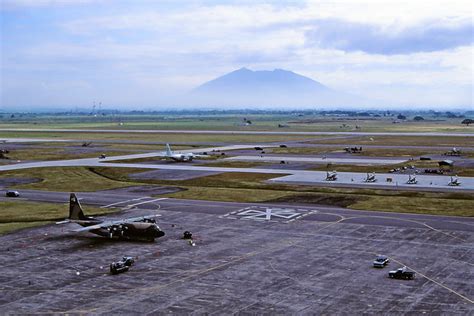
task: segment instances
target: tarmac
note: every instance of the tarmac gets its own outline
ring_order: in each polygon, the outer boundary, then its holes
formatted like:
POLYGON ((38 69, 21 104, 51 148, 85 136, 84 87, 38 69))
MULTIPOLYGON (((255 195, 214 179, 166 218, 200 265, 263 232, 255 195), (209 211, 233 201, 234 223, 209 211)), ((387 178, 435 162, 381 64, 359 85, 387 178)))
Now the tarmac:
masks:
MULTIPOLYGON (((147 194, 163 190, 159 188, 134 187, 100 192, 78 193, 87 215, 87 204, 123 210, 105 218, 110 219, 158 214, 159 225, 167 234, 153 243, 111 240, 88 233, 73 233, 76 224, 54 225, 22 230, 0 237, 0 256, 3 268, 0 278, 0 310, 6 314, 44 313, 91 314, 256 314, 422 314, 473 314, 474 308, 474 218, 371 212, 311 205, 257 204, 165 199, 147 194), (136 262, 126 274, 110 275, 108 269, 110 263, 119 259, 124 255, 135 256, 136 262), (418 274, 413 281, 388 279, 388 271, 404 265, 418 274), (377 254, 385 254, 392 259, 388 267, 381 269, 372 268, 372 262, 377 254), (195 247, 181 238, 185 230, 192 231, 195 247)), ((62 203, 67 214, 68 193, 23 190, 21 199, 62 203)))
MULTIPOLYGON (((384 314, 431 314, 468 315, 474 313, 474 218, 364 211, 318 205, 279 203, 237 203, 172 199, 162 195, 180 190, 174 187, 145 185, 93 192, 76 192, 87 213, 88 206, 121 210, 103 219, 116 219, 157 214, 159 225, 167 234, 153 243, 111 240, 88 233, 74 233, 75 224, 55 225, 24 229, 0 237, 0 258, 3 268, 0 277, 0 314, 172 314, 384 314), (135 256, 137 262, 126 274, 110 275, 108 265, 125 255, 135 256), (417 276, 413 281, 388 279, 388 271, 402 266, 416 272, 417 276), (372 269, 372 261, 378 253, 389 256, 391 261, 387 268, 372 269), (181 238, 185 230, 193 232, 195 247, 181 238)), ((100 166, 150 169, 133 176, 188 179, 222 172, 245 172, 275 174, 271 182, 303 185, 462 192, 474 191, 474 177, 460 177, 461 187, 448 187, 449 176, 417 175, 418 185, 407 185, 408 174, 376 174, 377 183, 364 183, 365 173, 338 173, 337 182, 325 181, 326 172, 301 170, 303 162, 291 161, 292 169, 275 169, 277 165, 259 168, 227 168, 195 165, 187 163, 121 163, 120 160, 157 157, 164 152, 146 153, 109 157, 20 163, 0 167, 0 171, 5 170, 67 166, 100 166)), ((67 132, 249 134, 363 136, 368 135, 445 136, 441 133, 281 132, 189 131, 55 130, 40 131, 67 132)), ((0 201, 32 201, 64 204, 64 218, 68 212, 69 192, 21 190, 21 198, 0 197, 0 201)), ((184 151, 180 152, 245 150, 257 145, 223 145, 184 151)), ((0 178, 0 189, 40 180, 34 178, 0 178)), ((458 133, 449 136, 470 137, 474 134, 458 133)), ((36 138, 23 138, 24 143, 35 142, 36 138)), ((78 140, 40 139, 49 142, 78 140)), ((34 129, 13 129, 17 131, 39 131, 34 129)), ((360 162, 367 158, 349 156, 360 162)), ((8 142, 22 141, 18 139, 2 139, 8 142)), ((274 143, 257 146, 276 147, 274 143)), ((337 156, 330 159, 348 159, 337 156)))
POLYGON ((296 174, 270 179, 269 182, 276 183, 312 185, 318 185, 339 187, 355 187, 381 189, 413 189, 431 191, 470 191, 474 190, 474 177, 457 177, 461 184, 458 186, 448 186, 452 177, 443 175, 415 175, 417 182, 416 184, 408 184, 409 174, 381 173, 375 174, 376 182, 364 182, 367 176, 365 173, 345 172, 337 172, 337 181, 326 181, 326 172, 320 172, 316 174, 313 172, 302 172, 296 174))

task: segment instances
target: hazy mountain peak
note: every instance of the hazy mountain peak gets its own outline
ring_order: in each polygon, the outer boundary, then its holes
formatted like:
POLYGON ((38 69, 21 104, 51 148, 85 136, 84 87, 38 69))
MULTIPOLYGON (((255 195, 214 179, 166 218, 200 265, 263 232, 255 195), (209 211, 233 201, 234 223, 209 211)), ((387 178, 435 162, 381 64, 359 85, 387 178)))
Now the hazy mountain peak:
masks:
POLYGON ((191 103, 196 104, 210 106, 218 106, 222 105, 239 107, 258 106, 315 106, 340 104, 344 101, 346 104, 348 99, 344 93, 337 93, 324 85, 308 77, 300 75, 291 71, 277 68, 272 70, 262 70, 254 71, 242 66, 241 68, 216 78, 201 85, 196 88, 190 93, 191 103))
POLYGON ((243 68, 238 68, 240 69, 233 71, 236 72, 253 72, 253 71, 245 67, 241 67, 243 68))

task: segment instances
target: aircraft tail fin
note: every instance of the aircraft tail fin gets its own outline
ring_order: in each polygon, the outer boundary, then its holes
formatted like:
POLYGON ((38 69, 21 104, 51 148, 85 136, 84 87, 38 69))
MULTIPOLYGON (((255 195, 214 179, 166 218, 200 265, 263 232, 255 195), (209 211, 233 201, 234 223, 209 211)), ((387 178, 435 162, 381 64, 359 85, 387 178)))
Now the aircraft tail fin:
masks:
POLYGON ((85 216, 79 201, 74 193, 70 194, 69 214, 69 220, 88 220, 89 218, 85 216))
POLYGON ((171 149, 169 144, 167 142, 166 147, 166 154, 169 156, 173 155, 173 151, 171 149))

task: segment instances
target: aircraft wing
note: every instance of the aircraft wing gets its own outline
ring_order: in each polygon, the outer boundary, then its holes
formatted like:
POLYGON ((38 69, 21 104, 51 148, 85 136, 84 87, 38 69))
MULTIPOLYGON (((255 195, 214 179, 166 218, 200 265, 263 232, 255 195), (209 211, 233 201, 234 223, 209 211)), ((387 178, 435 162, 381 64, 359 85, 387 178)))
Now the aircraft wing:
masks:
POLYGON ((145 216, 130 218, 114 221, 107 221, 94 225, 83 227, 73 231, 76 232, 80 232, 93 230, 102 228, 105 229, 115 225, 121 225, 119 224, 138 222, 143 221, 147 219, 151 219, 159 216, 161 215, 157 214, 155 215, 145 216))

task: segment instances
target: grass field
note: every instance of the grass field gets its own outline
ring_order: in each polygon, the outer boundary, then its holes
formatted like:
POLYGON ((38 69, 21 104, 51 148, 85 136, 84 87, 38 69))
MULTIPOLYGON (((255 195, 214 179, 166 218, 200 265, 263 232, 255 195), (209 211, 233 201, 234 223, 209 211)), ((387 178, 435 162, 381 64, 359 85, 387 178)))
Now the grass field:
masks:
POLYGON ((440 136, 359 136, 361 137, 334 139, 323 139, 319 140, 315 139, 312 143, 319 144, 344 144, 349 146, 352 145, 371 145, 394 146, 421 146, 444 147, 459 147, 462 149, 463 146, 470 147, 474 147, 474 137, 462 137, 440 136))
MULTIPOLYGON (((43 179, 40 182, 16 186, 18 189, 34 189, 50 191, 62 191, 66 192, 81 191, 85 192, 90 191, 105 190, 129 186, 137 184, 131 181, 122 181, 105 177, 97 174, 84 167, 59 167, 55 168, 42 168, 19 170, 0 173, 0 177, 12 177, 35 178, 43 179)), ((125 174, 129 172, 145 171, 142 169, 128 169, 121 171, 125 174)))
MULTIPOLYGON (((67 218, 68 214, 68 206, 65 204, 58 204, 38 202, 14 201, 0 201, 0 235, 19 229, 24 228, 38 226, 47 224, 67 218)), ((117 210, 101 208, 94 207, 87 207, 87 213, 93 216, 107 214, 117 210)))
POLYGON ((122 152, 117 152, 109 150, 104 150, 99 153, 95 152, 74 152, 74 150, 61 149, 57 148, 42 148, 40 149, 19 149, 13 150, 7 155, 10 160, 18 161, 33 160, 43 160, 41 161, 54 160, 79 159, 80 158, 95 158, 99 156, 99 154, 104 153, 108 155, 116 155, 125 154, 122 152))
MULTIPOLYGON (((142 169, 114 168, 95 168, 76 167, 72 168, 63 168, 20 170, 2 173, 0 177, 14 177, 41 178, 42 182, 15 186, 19 189, 27 189, 50 190, 68 192, 104 190, 129 186, 149 184, 175 186, 186 190, 161 196, 176 198, 239 202, 275 202, 320 204, 347 207, 357 209, 396 212, 464 216, 474 216, 474 195, 458 193, 439 193, 404 191, 396 191, 361 189, 331 188, 275 184, 265 183, 275 175, 263 174, 251 174, 245 173, 221 174, 181 181, 159 180, 146 180, 139 182, 133 181, 128 178, 128 174, 145 171, 142 169)), ((67 205, 19 201, 0 202, 0 234, 23 228, 46 224, 67 216, 67 205)), ((101 214, 110 210, 90 207, 88 213, 101 214)))
POLYGON ((394 117, 381 117, 377 118, 326 116, 315 114, 294 115, 290 114, 211 114, 199 115, 159 114, 137 115, 116 114, 105 116, 77 115, 27 116, 11 118, 5 117, 0 120, 0 128, 8 128, 89 129, 120 129, 124 130, 145 129, 219 130, 292 131, 350 131, 381 132, 385 131, 398 132, 474 132, 474 128, 464 126, 460 123, 462 119, 450 119, 442 118, 430 119, 420 122, 416 122, 409 119, 398 124, 393 124, 394 117), (244 126, 244 118, 251 121, 252 125, 244 126))
MULTIPOLYGON (((304 135, 300 136, 288 135, 252 135, 230 134, 193 134, 171 133, 92 133, 79 133, 57 132, 7 132, 1 131, 0 138, 37 138, 60 139, 76 140, 81 141, 88 140, 119 141, 125 139, 129 141, 157 142, 176 143, 194 142, 211 143, 255 143, 282 142, 294 140, 301 140, 309 138, 304 135)), ((322 137, 311 137, 316 139, 322 137)))

